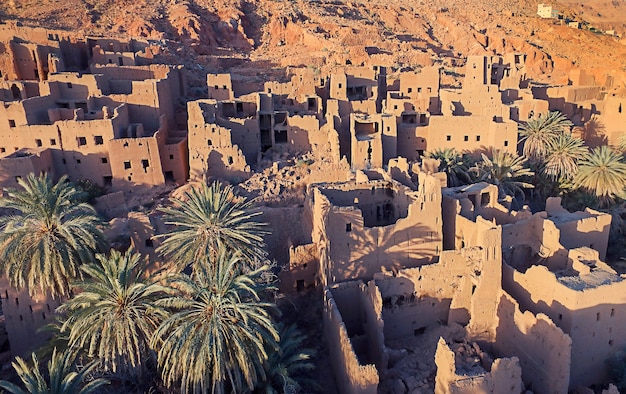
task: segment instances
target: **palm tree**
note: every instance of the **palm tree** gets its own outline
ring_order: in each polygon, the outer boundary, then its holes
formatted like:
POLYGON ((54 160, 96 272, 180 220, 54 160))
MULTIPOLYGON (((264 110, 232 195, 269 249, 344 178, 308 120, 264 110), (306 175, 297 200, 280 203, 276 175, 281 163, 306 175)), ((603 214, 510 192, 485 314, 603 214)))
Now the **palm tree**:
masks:
MULTIPOLYGON (((268 361, 265 368, 266 374, 266 380, 259 385, 255 391, 256 393, 277 394, 291 392, 298 392, 300 388, 300 382, 294 379, 297 374, 314 369, 315 367, 311 360, 313 353, 312 349, 303 348, 303 343, 306 337, 302 335, 295 325, 285 326, 279 324, 280 337, 279 348, 270 350, 268 361)), ((311 385, 316 383, 310 381, 311 385)))
POLYGON ((469 169, 473 164, 467 155, 461 155, 452 148, 445 149, 438 149, 432 152, 427 152, 426 157, 440 160, 439 171, 446 173, 449 187, 459 186, 468 184, 472 182, 469 169))
POLYGON ((153 337, 152 346, 158 350, 158 360, 164 382, 169 386, 180 380, 182 392, 204 393, 208 391, 214 393, 241 392, 247 389, 252 390, 257 383, 265 379, 264 364, 268 358, 268 350, 276 346, 278 334, 270 318, 269 311, 275 306, 260 300, 258 278, 269 267, 265 266, 253 271, 241 272, 241 255, 232 253, 222 245, 213 264, 198 264, 193 278, 183 274, 170 278, 170 285, 182 293, 158 301, 159 305, 174 309, 175 313, 165 320, 153 337))
POLYGON ((246 201, 242 198, 235 195, 232 186, 224 186, 219 182, 214 182, 210 187, 204 184, 199 188, 195 188, 185 194, 185 199, 172 199, 173 207, 163 208, 166 224, 176 226, 168 233, 160 235, 164 240, 156 250, 169 259, 177 268, 181 270, 191 263, 195 265, 214 260, 217 251, 223 246, 240 252, 246 261, 264 260, 266 254, 264 247, 263 236, 268 233, 264 229, 264 224, 254 220, 261 212, 253 210, 253 201, 246 201))
POLYGON ((116 372, 127 372, 134 376, 142 373, 150 351, 149 346, 150 338, 168 314, 166 310, 156 304, 157 300, 168 293, 168 289, 157 282, 159 278, 157 274, 144 275, 146 260, 131 250, 122 255, 119 251, 111 250, 110 256, 98 254, 95 262, 81 267, 87 278, 74 284, 82 291, 58 308, 58 312, 69 314, 61 329, 61 333, 69 332, 69 342, 83 349, 89 357, 96 357, 105 370, 116 372))
POLYGON ((482 162, 479 162, 475 168, 479 175, 479 179, 498 186, 500 197, 507 195, 514 197, 519 194, 524 194, 522 189, 527 188, 533 188, 534 186, 527 182, 523 181, 523 179, 534 175, 534 172, 523 166, 527 162, 525 157, 499 150, 493 150, 491 159, 482 153, 482 162))
POLYGON ((540 114, 537 118, 531 119, 519 126, 520 142, 524 142, 523 154, 531 161, 540 161, 544 159, 548 152, 548 148, 552 140, 560 134, 568 130, 573 124, 563 114, 558 111, 554 111, 544 114, 540 114))
POLYGON ((574 180, 574 186, 583 188, 598 197, 600 201, 600 205, 605 207, 609 205, 615 197, 624 197, 625 193, 626 177, 626 164, 623 160, 622 156, 607 146, 601 146, 594 149, 586 160, 582 160, 579 164, 579 169, 574 180))
POLYGON ((81 274, 78 267, 82 264, 92 260, 95 252, 106 250, 106 243, 100 227, 102 223, 91 205, 78 202, 79 192, 66 183, 66 177, 62 177, 55 185, 47 174, 36 176, 30 173, 25 180, 19 179, 18 182, 23 190, 7 190, 7 197, 0 199, 0 206, 9 209, 10 214, 0 217, 0 269, 6 274, 12 286, 19 288, 27 286, 32 295, 38 290, 54 297, 58 295, 64 296, 69 294, 69 281, 81 274))
POLYGON ((581 139, 573 137, 568 134, 561 134, 554 138, 548 145, 548 152, 543 169, 544 173, 553 179, 559 179, 561 178, 571 180, 578 171, 578 162, 588 157, 589 152, 581 139))
POLYGON ((0 381, 0 388, 4 389, 13 394, 86 394, 94 392, 103 385, 109 384, 108 380, 100 379, 95 379, 86 383, 90 374, 97 366, 97 362, 92 362, 86 365, 78 372, 75 371, 73 352, 59 352, 55 349, 47 366, 49 379, 46 380, 40 370, 38 359, 33 352, 32 357, 33 365, 32 369, 22 358, 17 357, 15 362, 12 363, 13 367, 19 376, 26 390, 24 390, 14 384, 7 381, 0 381))

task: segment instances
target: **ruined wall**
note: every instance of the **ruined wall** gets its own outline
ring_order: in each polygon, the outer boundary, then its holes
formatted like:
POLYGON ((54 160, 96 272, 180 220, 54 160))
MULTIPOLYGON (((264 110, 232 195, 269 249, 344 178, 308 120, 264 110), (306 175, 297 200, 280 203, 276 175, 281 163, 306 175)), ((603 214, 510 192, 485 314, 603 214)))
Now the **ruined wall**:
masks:
POLYGON ((503 288, 519 302, 521 308, 536 313, 543 313, 550 317, 555 324, 570 336, 572 341, 570 380, 571 387, 603 382, 607 375, 605 360, 614 352, 626 345, 626 328, 621 322, 620 316, 626 315, 626 281, 614 274, 603 270, 593 270, 587 274, 564 273, 558 276, 543 266, 531 266, 524 274, 504 263, 503 270, 503 288))
POLYGON ((472 356, 464 353, 455 354, 441 337, 438 342, 435 357, 435 362, 437 366, 437 374, 435 380, 435 394, 480 394, 521 393, 524 387, 521 378, 522 372, 517 358, 504 358, 493 361, 486 359, 480 359, 480 355, 474 356, 483 365, 464 365, 465 358, 472 356))
MULTIPOLYGON (((329 289, 324 290, 324 328, 326 341, 329 345, 329 357, 334 373, 339 392, 349 394, 376 394, 379 380, 376 368, 373 364, 361 363, 353 347, 348 330, 347 325, 352 323, 345 323, 343 314, 334 299, 334 293, 329 289)), ((355 282, 357 291, 359 284, 355 282)))
POLYGON ((368 279, 382 268, 395 269, 414 266, 433 261, 441 250, 441 206, 438 180, 432 177, 425 176, 420 179, 420 192, 409 192, 405 187, 393 182, 376 181, 365 183, 321 186, 310 191, 309 196, 313 195, 312 214, 314 226, 313 240, 320 247, 321 275, 324 283, 333 283, 348 279, 363 278, 368 279))
POLYGON ((567 249, 572 249, 580 247, 587 246, 598 251, 601 260, 605 260, 611 222, 611 215, 586 208, 584 212, 578 212, 570 213, 562 207, 560 198, 548 198, 546 205, 546 212, 549 220, 553 221, 560 232, 559 242, 567 249))
POLYGON ((26 150, 18 151, 7 157, 0 158, 0 187, 5 188, 9 187, 16 188, 19 186, 17 179, 24 179, 31 173, 38 175, 44 172, 50 174, 54 178, 58 177, 54 170, 51 151, 48 149, 32 150, 26 150))
POLYGON ((0 296, 2 303, 2 310, 3 314, 12 354, 14 356, 29 357, 30 353, 38 349, 46 343, 51 336, 46 332, 36 332, 40 327, 54 322, 54 310, 64 301, 61 299, 53 299, 48 296, 38 295, 34 297, 29 296, 27 289, 18 290, 9 285, 8 281, 4 276, 0 280, 0 296))
POLYGON ((231 138, 231 130, 216 124, 217 101, 211 100, 199 100, 188 103, 188 128, 189 168, 191 179, 205 179, 209 176, 214 176, 225 179, 247 179, 250 173, 250 169, 242 152, 237 145, 233 145, 231 138))
POLYGON ((499 297, 497 310, 496 335, 495 340, 492 345, 495 353, 508 357, 515 356, 519 359, 522 370, 522 377, 528 388, 539 394, 564 393, 568 391, 570 376, 570 366, 571 342, 570 337, 557 327, 549 317, 541 313, 535 315, 529 311, 521 312, 516 301, 503 291, 499 297))

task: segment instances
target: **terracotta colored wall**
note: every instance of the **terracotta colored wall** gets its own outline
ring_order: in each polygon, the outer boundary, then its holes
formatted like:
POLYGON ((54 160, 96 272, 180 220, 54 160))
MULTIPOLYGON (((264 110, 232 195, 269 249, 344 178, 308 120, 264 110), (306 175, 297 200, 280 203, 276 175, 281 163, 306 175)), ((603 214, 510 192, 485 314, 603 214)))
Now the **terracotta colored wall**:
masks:
MULTIPOLYGON (((339 392, 347 394, 376 394, 379 380, 377 371, 375 366, 371 364, 361 364, 355 352, 349 336, 344 317, 335 301, 333 291, 326 289, 324 293, 324 325, 325 337, 329 345, 329 354, 339 392)), ((357 286, 356 291, 360 291, 357 286)))

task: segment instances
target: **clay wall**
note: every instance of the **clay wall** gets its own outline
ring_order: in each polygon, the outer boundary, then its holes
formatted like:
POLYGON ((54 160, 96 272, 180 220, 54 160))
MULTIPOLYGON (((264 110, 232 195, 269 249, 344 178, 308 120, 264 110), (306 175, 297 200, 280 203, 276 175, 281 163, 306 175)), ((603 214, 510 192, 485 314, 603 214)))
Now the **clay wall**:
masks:
POLYGON ((171 138, 166 141, 165 145, 161 146, 160 153, 160 160, 165 179, 165 181, 173 181, 180 185, 184 184, 189 178, 189 150, 187 137, 180 137, 178 138, 171 138))
POLYGON ((232 86, 231 75, 229 74, 211 74, 207 74, 208 97, 209 99, 224 100, 234 100, 234 94, 232 86))
POLYGON ((593 121, 586 129, 586 134, 599 134, 600 137, 606 137, 608 143, 612 145, 617 145, 625 131, 623 126, 626 122, 626 97, 621 97, 616 94, 609 94, 601 103, 597 103, 600 114, 596 114, 593 121))
MULTIPOLYGON (((620 316, 626 315, 626 280, 604 269, 593 269, 588 273, 563 273, 558 276, 543 266, 538 265, 528 268, 525 272, 521 272, 504 263, 503 268, 503 288, 518 301, 522 309, 545 314, 560 328, 572 338, 570 381, 570 387, 583 386, 604 382, 607 376, 606 361, 613 353, 626 345, 626 328, 621 322, 620 316)), ((583 249, 575 249, 570 252, 570 261, 583 249)), ((595 263, 582 261, 588 264, 595 263)))
POLYGON ((319 261, 317 246, 311 243, 306 245, 292 246, 289 249, 289 261, 287 265, 283 267, 279 275, 280 291, 283 293, 289 293, 295 291, 300 291, 306 288, 316 286, 319 282, 317 275, 319 268, 318 259, 319 261))
POLYGON ((160 148, 156 137, 157 132, 154 137, 121 138, 109 141, 109 150, 111 173, 113 177, 112 184, 113 188, 117 190, 129 190, 133 187, 139 185, 161 185, 165 183, 164 173, 161 165, 160 154, 160 148))
POLYGON ((20 178, 25 179, 30 173, 39 174, 43 172, 51 174, 54 178, 55 174, 51 151, 49 149, 29 150, 24 149, 13 153, 11 155, 0 158, 0 187, 5 188, 11 187, 14 188, 20 187, 17 181, 20 178))
POLYGON ((37 350, 49 340, 50 336, 47 332, 38 332, 38 329, 43 326, 54 322, 54 311, 64 300, 38 295, 32 298, 29 294, 27 289, 18 290, 9 285, 8 281, 4 276, 0 280, 0 296, 2 303, 2 310, 12 354, 14 356, 29 357, 32 352, 37 350))
POLYGON ((396 274, 383 273, 375 274, 375 280, 383 301, 383 314, 385 338, 394 339, 410 336, 427 326, 438 323, 449 323, 453 322, 468 326, 468 335, 487 340, 493 337, 493 324, 497 295, 501 288, 500 228, 487 221, 479 220, 476 229, 479 234, 479 246, 465 248, 459 251, 442 251, 438 262, 414 268, 403 269, 396 274))
POLYGON ((469 356, 463 353, 457 355, 450 348, 443 338, 439 338, 435 358, 437 373, 435 380, 435 394, 480 394, 521 393, 524 387, 521 378, 522 372, 517 357, 497 359, 493 361, 486 357, 482 358, 478 355, 475 359, 479 360, 480 364, 468 365, 462 361, 469 356))
POLYGON ((97 45, 92 48, 92 62, 99 65, 114 64, 120 66, 133 66, 137 65, 136 54, 128 50, 131 49, 127 47, 123 49, 114 49, 110 47, 102 47, 97 45))
POLYGON ((231 130, 213 123, 215 119, 216 103, 209 101, 188 102, 189 124, 188 128, 189 164, 190 178, 195 179, 203 179, 208 176, 215 176, 228 179, 241 178, 247 179, 250 171, 243 153, 237 145, 233 145, 231 138, 231 130))
POLYGON ((349 394, 376 394, 379 381, 378 373, 374 364, 361 361, 354 346, 353 341, 357 342, 358 347, 367 349, 367 343, 365 334, 363 330, 362 323, 357 316, 350 315, 351 310, 360 313, 361 309, 353 307, 351 300, 360 299, 359 295, 361 282, 350 282, 324 291, 324 328, 326 341, 329 345, 329 356, 339 392, 349 394), (344 300, 349 303, 344 306, 344 300))
POLYGON ((567 249, 571 249, 586 246, 598 251, 600 260, 605 260, 610 228, 612 218, 610 214, 600 212, 587 208, 582 212, 578 212, 570 213, 562 207, 560 198, 548 198, 546 205, 546 212, 549 220, 553 221, 560 232, 559 242, 567 249))
POLYGON ((570 337, 554 324, 550 318, 541 312, 535 316, 531 311, 521 312, 518 303, 505 292, 501 292, 498 300, 496 330, 496 338, 492 345, 495 353, 510 357, 514 356, 518 357, 522 370, 522 377, 528 388, 539 394, 564 393, 568 391, 570 376, 571 342, 570 337))
POLYGON ((419 192, 411 192, 396 182, 376 181, 361 184, 325 185, 316 187, 309 191, 309 197, 314 193, 312 203, 314 230, 313 240, 320 245, 326 245, 326 250, 320 250, 322 283, 332 283, 354 278, 370 278, 383 267, 390 269, 415 266, 434 260, 441 250, 441 220, 439 184, 435 178, 425 176, 420 179, 419 192))
POLYGON ((515 223, 504 225, 502 228, 502 243, 503 257, 506 263, 520 270, 524 271, 533 264, 541 262, 552 269, 564 269, 567 265, 567 250, 559 243, 560 231, 551 220, 546 220, 546 216, 545 212, 540 212, 527 219, 520 220, 515 223))
POLYGON ((478 152, 489 146, 508 152, 515 153, 517 148, 517 123, 510 121, 494 121, 492 117, 478 116, 431 116, 427 128, 427 150, 432 151, 439 149, 453 148, 459 152, 478 152))

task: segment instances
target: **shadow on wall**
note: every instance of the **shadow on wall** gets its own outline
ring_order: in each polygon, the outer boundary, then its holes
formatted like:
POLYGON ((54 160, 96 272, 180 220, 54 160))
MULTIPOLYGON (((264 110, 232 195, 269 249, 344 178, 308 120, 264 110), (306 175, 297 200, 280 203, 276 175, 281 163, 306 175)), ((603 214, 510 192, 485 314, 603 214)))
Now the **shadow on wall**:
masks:
POLYGON ((435 234, 430 228, 418 225, 412 226, 407 229, 397 229, 393 226, 371 228, 366 231, 352 231, 349 244, 341 245, 336 242, 330 244, 331 248, 334 276, 339 280, 346 278, 371 278, 375 273, 380 272, 383 267, 387 270, 397 272, 404 268, 414 267, 434 262, 437 253, 432 242, 442 243, 441 234, 435 234))
POLYGON ((597 117, 593 116, 590 120, 585 123, 580 129, 580 136, 586 143, 590 148, 594 148, 600 146, 608 144, 608 137, 606 134, 606 128, 604 124, 597 117))

